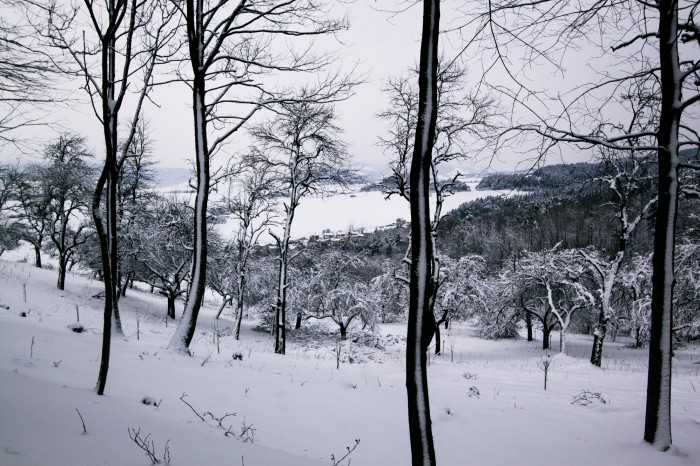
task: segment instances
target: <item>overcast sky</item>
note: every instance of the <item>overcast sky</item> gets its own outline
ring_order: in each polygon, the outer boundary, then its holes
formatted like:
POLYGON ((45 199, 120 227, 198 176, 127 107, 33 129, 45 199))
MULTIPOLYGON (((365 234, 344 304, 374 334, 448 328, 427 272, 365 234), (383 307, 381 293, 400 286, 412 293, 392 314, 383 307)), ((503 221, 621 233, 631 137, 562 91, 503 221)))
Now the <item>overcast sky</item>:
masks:
MULTIPOLYGON (((342 43, 324 44, 337 50, 343 57, 343 65, 349 68, 355 63, 359 63, 358 72, 366 76, 366 82, 357 88, 353 97, 337 106, 337 113, 341 118, 340 124, 344 129, 344 138, 356 164, 374 168, 386 166, 388 159, 376 144, 378 136, 384 131, 384 124, 374 116, 387 104, 381 91, 382 81, 391 76, 395 76, 416 63, 419 55, 422 8, 420 2, 408 8, 406 3, 402 3, 405 10, 397 14, 378 10, 379 6, 385 9, 397 8, 394 2, 360 0, 354 3, 340 5, 348 11, 351 22, 350 30, 338 36, 342 43)), ((159 107, 148 105, 144 112, 149 123, 154 142, 154 158, 162 167, 189 167, 193 158, 193 135, 190 90, 182 84, 174 84, 164 88, 159 88, 153 96, 159 107)), ((78 81, 68 84, 82 100, 69 104, 70 110, 57 110, 52 116, 66 128, 85 135, 89 145, 98 158, 103 154, 102 131, 83 92, 79 89, 83 82, 78 81)), ((491 169, 502 170, 516 168, 516 161, 506 154, 500 162, 491 163, 491 169)), ((232 152, 245 150, 247 143, 243 138, 236 136, 227 150, 232 152)), ((0 150, 0 161, 10 161, 18 156, 6 147, 0 150)), ((443 5, 442 25, 450 24, 450 10, 443 5)), ((442 39, 442 46, 448 56, 455 54, 448 41, 442 39)), ((44 141, 56 135, 43 128, 38 135, 44 141)), ((485 169, 485 164, 470 164, 466 167, 470 172, 485 169)), ((213 165, 225 163, 226 154, 219 154, 213 165)), ((478 75, 469 80, 476 83, 478 75)), ((124 112, 122 119, 129 113, 124 112)))

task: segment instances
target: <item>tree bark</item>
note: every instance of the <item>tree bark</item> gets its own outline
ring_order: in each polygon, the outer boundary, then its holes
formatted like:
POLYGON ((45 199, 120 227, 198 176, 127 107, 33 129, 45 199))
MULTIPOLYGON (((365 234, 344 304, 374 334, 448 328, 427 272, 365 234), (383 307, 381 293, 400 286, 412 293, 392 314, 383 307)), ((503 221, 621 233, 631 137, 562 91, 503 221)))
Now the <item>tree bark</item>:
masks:
POLYGON ((411 236, 411 267, 406 359, 406 379, 410 441, 413 466, 436 464, 432 432, 427 375, 427 348, 435 330, 435 319, 430 307, 433 257, 429 200, 429 185, 431 161, 437 114, 437 73, 439 18, 439 0, 424 0, 422 35, 419 71, 419 112, 410 174, 411 236))
POLYGON ((58 270, 57 287, 60 291, 65 289, 66 265, 66 257, 59 257, 58 264, 58 270))
POLYGON ((186 0, 186 19, 189 51, 193 74, 192 87, 197 187, 194 218, 194 244, 190 284, 182 318, 169 343, 171 349, 189 354, 189 346, 194 335, 198 316, 203 300, 206 283, 207 237, 207 207, 210 182, 208 144, 207 140, 207 126, 205 97, 206 93, 205 73, 202 53, 204 49, 203 5, 201 0, 186 0))
POLYGON ((602 361, 603 345, 607 331, 607 319, 604 312, 601 311, 599 315, 599 321, 594 327, 594 336, 590 361, 594 366, 601 367, 602 361))
POLYGON ((175 319, 175 296, 169 293, 167 293, 167 317, 173 319, 175 319))
POLYGON ((644 440, 664 451, 669 449, 672 444, 671 425, 672 339, 673 292, 675 283, 674 269, 675 236, 678 201, 678 141, 682 100, 678 48, 678 3, 673 0, 659 0, 659 29, 658 33, 660 60, 661 92, 661 109, 657 139, 659 147, 658 154, 658 201, 655 226, 651 306, 651 323, 649 347, 649 361, 644 440))
POLYGON ((35 267, 38 268, 42 268, 41 251, 40 247, 36 245, 34 245, 35 257, 35 267))
POLYGON ((542 350, 546 350, 550 349, 550 342, 551 328, 545 323, 542 330, 543 334, 543 345, 542 350))
POLYGON ((527 341, 532 343, 533 339, 533 328, 532 317, 529 312, 525 312, 525 320, 527 332, 527 341))

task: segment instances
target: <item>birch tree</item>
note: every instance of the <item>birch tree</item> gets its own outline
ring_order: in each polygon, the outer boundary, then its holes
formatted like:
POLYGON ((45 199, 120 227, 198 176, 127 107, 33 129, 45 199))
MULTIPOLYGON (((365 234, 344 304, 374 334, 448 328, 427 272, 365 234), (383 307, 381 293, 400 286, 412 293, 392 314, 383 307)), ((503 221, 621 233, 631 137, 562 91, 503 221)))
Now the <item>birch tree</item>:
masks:
POLYGON ((327 70, 335 56, 327 53, 314 53, 312 37, 331 35, 348 27, 345 19, 332 18, 325 3, 311 0, 294 0, 281 2, 274 0, 244 0, 240 2, 225 0, 186 0, 175 2, 185 23, 186 39, 186 55, 178 72, 179 78, 186 82, 192 93, 193 126, 195 139, 196 192, 194 225, 195 239, 191 274, 191 285, 182 319, 168 346, 177 351, 187 352, 194 332, 206 285, 207 241, 207 210, 212 174, 210 165, 213 157, 258 111, 274 103, 289 100, 289 90, 269 82, 266 77, 273 73, 282 79, 291 79, 296 74, 312 73, 322 77, 318 81, 312 98, 321 100, 340 91, 347 92, 350 84, 346 76, 327 70))

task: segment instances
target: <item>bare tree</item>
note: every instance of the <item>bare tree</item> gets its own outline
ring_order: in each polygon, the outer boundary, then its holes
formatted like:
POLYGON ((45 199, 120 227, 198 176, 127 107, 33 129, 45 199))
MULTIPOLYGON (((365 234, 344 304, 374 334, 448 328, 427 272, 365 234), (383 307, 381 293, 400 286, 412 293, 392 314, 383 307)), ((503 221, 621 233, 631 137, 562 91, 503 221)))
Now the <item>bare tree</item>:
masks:
POLYGON ((38 11, 31 12, 35 30, 52 46, 66 54, 72 62, 72 66, 60 67, 61 72, 84 79, 84 88, 88 95, 95 115, 103 127, 105 160, 95 188, 92 203, 92 215, 100 245, 105 293, 102 355, 96 390, 99 396, 104 393, 107 378, 112 330, 122 334, 118 303, 118 228, 117 207, 119 170, 126 158, 134 136, 145 99, 152 88, 155 66, 168 58, 169 52, 165 47, 174 36, 175 30, 172 26, 173 11, 165 0, 108 0, 101 5, 91 0, 84 0, 81 7, 60 8, 56 3, 42 0, 27 0, 27 4, 38 11), (135 97, 132 103, 131 125, 122 141, 120 154, 119 119, 127 95, 135 97))
POLYGON ((423 0, 423 21, 419 68, 419 100, 415 138, 410 172, 411 254, 406 360, 406 378, 409 430, 413 466, 436 464, 432 432, 427 375, 427 348, 434 334, 435 318, 431 311, 432 285, 434 258, 429 199, 429 190, 433 148, 435 136, 438 106, 437 94, 438 48, 440 9, 439 0, 423 0))
MULTIPOLYGON (((689 122, 696 118, 696 108, 700 98, 696 84, 700 63, 695 57, 700 37, 695 19, 698 1, 660 0, 656 2, 626 0, 621 2, 524 2, 507 0, 489 2, 485 10, 465 12, 468 18, 463 25, 478 33, 468 41, 482 45, 483 57, 490 61, 483 66, 490 71, 483 81, 498 89, 513 102, 519 124, 501 140, 510 138, 514 133, 521 143, 533 134, 541 135, 538 155, 542 155, 562 143, 576 144, 580 147, 599 145, 618 150, 655 152, 658 166, 658 197, 656 209, 651 308, 652 308, 646 414, 644 439, 664 452, 671 447, 671 387, 675 232, 678 215, 679 173, 683 168, 698 168, 678 157, 682 146, 698 147, 700 138, 689 122), (556 72, 565 73, 564 59, 572 60, 574 50, 582 44, 599 46, 605 64, 597 79, 577 84, 573 91, 543 89, 533 90, 531 82, 526 82, 527 69, 512 66, 516 55, 527 63, 543 65, 556 72), (630 94, 653 96, 641 111, 650 113, 640 119, 640 107, 626 99, 630 94)), ((589 62, 595 66, 595 57, 589 62)))
MULTIPOLYGON (((236 329, 234 335, 237 341, 240 337, 240 331, 243 314, 245 294, 247 281, 248 263, 261 235, 274 223, 274 216, 272 198, 274 186, 271 178, 262 163, 256 162, 255 158, 244 158, 240 166, 236 171, 238 176, 230 179, 227 194, 223 201, 224 212, 232 216, 238 225, 233 244, 231 248, 235 252, 231 258, 233 267, 232 274, 235 281, 234 293, 229 299, 236 297, 236 329)), ((223 307, 217 313, 217 319, 223 307)))
MULTIPOLYGON (((206 283, 207 244, 206 233, 207 206, 212 176, 210 165, 212 158, 223 145, 261 109, 288 98, 286 89, 277 89, 262 78, 273 72, 285 75, 308 72, 322 73, 333 60, 333 55, 312 53, 310 37, 335 33, 346 27, 346 21, 332 18, 326 10, 326 4, 310 0, 294 0, 283 2, 271 0, 232 2, 225 0, 187 0, 177 4, 186 24, 187 52, 183 64, 188 63, 189 71, 180 70, 180 78, 185 80, 192 92, 192 104, 195 141, 196 191, 194 226, 195 238, 190 287, 183 317, 168 346, 176 350, 186 352, 193 337, 206 283), (291 46, 295 41, 305 49, 296 50, 291 46)), ((312 98, 330 100, 340 92, 347 92, 351 83, 344 77, 336 75, 320 81, 312 98)))
POLYGON ((175 300, 187 290, 181 287, 189 271, 193 238, 192 227, 192 209, 177 198, 164 198, 152 197, 147 206, 142 205, 143 209, 134 226, 136 244, 132 245, 134 268, 133 272, 138 279, 158 289, 167 299, 167 318, 175 319, 175 300))
POLYGON ((43 155, 45 162, 27 167, 17 176, 15 189, 18 202, 19 218, 24 227, 22 238, 33 245, 35 250, 35 265, 41 268, 41 251, 46 240, 50 240, 50 247, 56 253, 58 261, 58 271, 57 288, 64 289, 66 272, 77 248, 86 242, 89 236, 93 233, 86 219, 90 198, 91 184, 94 180, 93 172, 87 160, 93 156, 86 150, 84 138, 66 132, 45 147, 43 155))
POLYGON ((331 105, 314 103, 302 98, 299 102, 282 103, 278 106, 278 116, 252 128, 251 134, 260 147, 252 157, 257 158, 258 163, 274 180, 280 193, 284 196, 284 216, 281 235, 271 232, 277 248, 278 280, 274 327, 275 353, 286 354, 286 314, 288 283, 288 266, 297 253, 290 251, 291 230, 297 208, 304 197, 321 192, 330 185, 345 185, 353 176, 348 163, 349 157, 344 144, 338 136, 341 131, 335 124, 336 116, 331 105))
MULTIPOLYGON (((448 319, 448 313, 436 309, 439 290, 444 280, 441 276, 440 256, 437 252, 437 236, 445 198, 452 194, 461 176, 459 172, 447 179, 440 179, 440 173, 449 163, 468 160, 477 150, 473 144, 475 140, 485 139, 488 131, 494 128, 495 105, 493 99, 465 90, 466 70, 457 60, 449 62, 443 57, 438 61, 437 82, 437 118, 430 169, 430 190, 433 196, 435 208, 431 221, 433 255, 431 310, 438 326, 448 319)), ((411 184, 409 179, 410 161, 416 131, 419 96, 413 77, 418 72, 414 70, 410 74, 388 80, 383 88, 389 99, 389 106, 378 115, 388 126, 388 136, 380 139, 380 143, 392 158, 390 166, 392 172, 390 184, 384 187, 387 197, 398 195, 409 201, 411 184)), ((435 349, 436 354, 441 352, 441 344, 437 333, 435 349)), ((404 262, 408 263, 410 248, 404 262)))
POLYGON ((638 154, 634 151, 622 152, 603 147, 599 151, 602 167, 602 173, 593 177, 593 181, 607 187, 612 195, 609 205, 614 209, 617 226, 617 246, 613 257, 609 260, 596 254, 590 254, 583 249, 579 252, 588 263, 598 285, 598 293, 599 312, 598 321, 594 329, 594 338, 590 362, 597 366, 601 366, 603 343, 606 335, 608 322, 614 312, 611 306, 611 297, 633 233, 642 220, 648 218, 656 205, 657 198, 653 193, 649 194, 652 182, 652 175, 647 168, 651 161, 647 153, 638 154))
POLYGON ((16 172, 15 194, 18 202, 18 216, 22 226, 22 239, 33 246, 35 254, 35 267, 42 268, 42 260, 41 255, 45 241, 48 237, 49 223, 48 224, 50 198, 46 190, 40 189, 41 183, 41 166, 34 164, 16 172))
POLYGON ((292 300, 306 320, 313 319, 321 320, 328 319, 335 323, 338 327, 341 340, 347 340, 347 330, 354 321, 362 321, 363 329, 367 327, 373 329, 379 313, 379 303, 372 287, 357 278, 357 272, 367 267, 367 262, 362 255, 346 253, 342 251, 333 251, 328 254, 319 254, 312 267, 304 267, 301 277, 296 280, 294 291, 295 299, 292 300))
POLYGON ((65 278, 69 262, 77 247, 84 243, 91 232, 87 220, 83 217, 87 212, 92 181, 91 170, 86 159, 93 156, 86 151, 84 139, 74 135, 64 134, 46 148, 44 156, 48 164, 39 175, 46 190, 47 198, 51 200, 48 205, 49 238, 58 257, 58 273, 57 288, 63 290, 65 286, 65 278))

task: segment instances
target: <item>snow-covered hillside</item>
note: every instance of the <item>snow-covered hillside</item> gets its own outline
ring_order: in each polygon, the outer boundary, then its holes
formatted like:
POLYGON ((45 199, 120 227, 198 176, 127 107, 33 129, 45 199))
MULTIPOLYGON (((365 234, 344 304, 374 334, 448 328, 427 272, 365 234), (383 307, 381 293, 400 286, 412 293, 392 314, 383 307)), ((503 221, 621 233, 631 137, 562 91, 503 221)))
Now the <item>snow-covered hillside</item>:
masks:
MULTIPOLYGON (((194 357, 171 353, 165 347, 175 324, 165 325, 165 303, 160 297, 133 290, 120 302, 127 337, 113 339, 112 362, 105 396, 99 397, 93 392, 100 357, 101 300, 93 297, 100 289, 100 283, 69 274, 66 292, 54 289, 55 271, 35 269, 26 264, 0 261, 0 306, 0 339, 0 465, 148 465, 152 462, 130 437, 136 429, 142 439, 148 436, 159 460, 168 444, 171 465, 330 465, 332 453, 338 461, 359 438, 360 444, 342 464, 386 466, 411 463, 405 410, 403 325, 382 325, 368 347, 348 340, 342 344, 340 369, 336 369, 335 336, 311 340, 309 331, 292 333, 287 356, 274 355, 269 335, 251 330, 253 320, 246 321, 240 342, 229 335, 234 322, 227 316, 218 323, 219 348, 215 341, 214 302, 204 308, 193 345, 194 357), (77 320, 76 306, 86 333, 73 333, 68 326, 77 320), (145 397, 152 397, 159 406, 142 404, 145 397), (183 400, 205 418, 204 422, 183 400)), ((553 355, 547 390, 543 390, 541 342, 478 340, 466 326, 456 326, 445 335, 446 354, 430 358, 430 390, 438 465, 700 465, 700 351, 696 348, 677 350, 674 362, 674 447, 663 454, 642 442, 646 376, 646 352, 624 348, 624 343, 607 343, 603 369, 596 369, 586 362, 590 345, 588 336, 573 339, 570 356, 553 355), (573 398, 585 390, 601 394, 607 403, 572 404, 573 398)))

